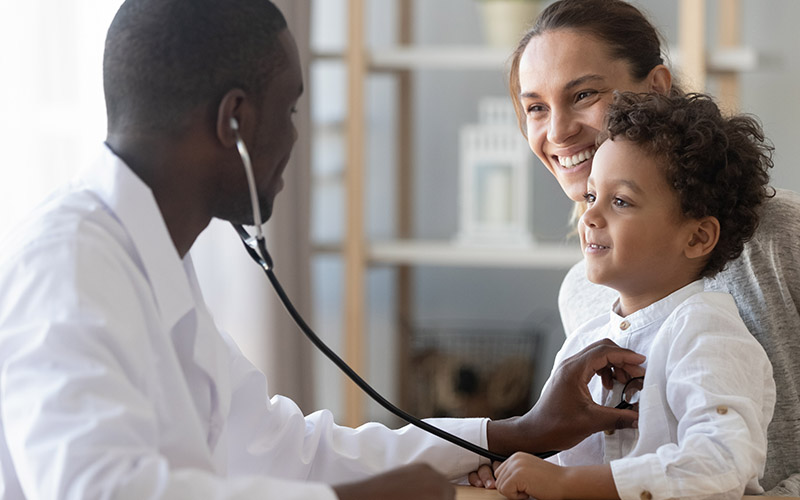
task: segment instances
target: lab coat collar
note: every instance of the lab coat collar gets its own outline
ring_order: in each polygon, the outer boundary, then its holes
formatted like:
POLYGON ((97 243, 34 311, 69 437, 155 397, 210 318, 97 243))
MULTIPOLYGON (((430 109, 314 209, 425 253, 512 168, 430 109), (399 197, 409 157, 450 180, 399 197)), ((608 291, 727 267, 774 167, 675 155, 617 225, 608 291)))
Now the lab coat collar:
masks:
POLYGON ((673 312, 676 307, 693 295, 704 291, 704 285, 702 280, 697 280, 675 291, 666 297, 656 302, 627 316, 622 316, 617 313, 619 309, 619 298, 614 303, 610 315, 610 325, 614 325, 620 330, 632 333, 657 321, 662 321, 673 312))
POLYGON ((92 191, 98 195, 124 227, 141 261, 159 307, 164 328, 171 330, 183 316, 194 308, 194 300, 187 269, 192 269, 191 260, 182 261, 174 245, 152 191, 108 146, 104 145, 100 158, 82 178, 82 182, 92 191))

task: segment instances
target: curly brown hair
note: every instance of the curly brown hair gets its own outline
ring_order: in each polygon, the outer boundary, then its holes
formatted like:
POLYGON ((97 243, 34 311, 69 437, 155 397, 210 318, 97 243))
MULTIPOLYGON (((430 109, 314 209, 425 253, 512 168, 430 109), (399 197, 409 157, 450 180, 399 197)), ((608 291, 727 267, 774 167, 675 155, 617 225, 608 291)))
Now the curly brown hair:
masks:
POLYGON ((708 95, 696 93, 685 94, 673 90, 669 95, 656 94, 616 93, 607 115, 606 129, 598 140, 621 138, 632 142, 663 165, 667 181, 678 195, 682 214, 690 218, 715 217, 720 223, 719 239, 701 273, 701 277, 710 277, 722 270, 727 262, 741 255, 745 242, 753 236, 759 221, 759 207, 766 198, 774 196, 774 190, 768 186, 769 176, 768 170, 773 166, 772 156, 773 146, 765 136, 758 120, 748 115, 723 116, 712 98, 708 95))

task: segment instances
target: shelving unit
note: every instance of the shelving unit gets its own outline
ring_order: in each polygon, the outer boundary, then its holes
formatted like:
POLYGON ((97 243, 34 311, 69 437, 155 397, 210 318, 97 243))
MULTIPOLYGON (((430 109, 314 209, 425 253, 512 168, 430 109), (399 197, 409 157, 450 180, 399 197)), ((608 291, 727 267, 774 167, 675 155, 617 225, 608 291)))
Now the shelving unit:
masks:
MULTIPOLYGON (((367 247, 365 258, 370 266, 386 265, 469 267, 540 269, 568 268, 582 258, 578 247, 555 244, 534 245, 529 247, 466 246, 444 241, 428 240, 408 240, 387 240, 371 242, 367 247)), ((318 246, 314 249, 319 253, 340 253, 342 248, 334 246, 318 246)))
MULTIPOLYGON (((397 270, 396 289, 398 324, 413 316, 411 295, 413 266, 506 267, 537 269, 567 269, 582 257, 576 245, 542 245, 525 248, 496 248, 466 247, 447 241, 413 241, 411 205, 412 168, 412 97, 411 78, 414 71, 427 69, 452 70, 503 71, 512 50, 477 46, 413 46, 411 39, 413 16, 411 0, 397 0, 398 41, 396 47, 371 51, 365 44, 365 12, 367 0, 348 0, 348 32, 347 47, 344 53, 316 53, 318 59, 342 59, 346 62, 348 119, 346 125, 345 209, 346 225, 344 241, 341 247, 318 247, 317 252, 341 252, 344 263, 344 357, 358 373, 366 373, 364 356, 366 307, 365 282, 368 269, 373 266, 394 266, 397 270), (368 142, 365 115, 365 82, 371 73, 390 73, 396 80, 398 151, 396 179, 396 241, 368 241, 365 235, 365 161, 364 146, 368 142)), ((758 63, 758 54, 738 46, 739 13, 738 0, 720 0, 719 7, 721 13, 719 50, 707 53, 705 41, 705 0, 681 0, 678 54, 672 54, 673 63, 680 63, 685 80, 690 81, 693 89, 705 87, 708 74, 719 75, 725 106, 736 109, 737 73, 755 68, 758 63)), ((344 392, 344 424, 354 426, 364 422, 365 396, 354 384, 346 380, 344 392)), ((409 340, 401 335, 399 349, 399 370, 408 370, 404 353, 408 352, 409 340)), ((407 393, 408 387, 400 387, 401 402, 407 393)))

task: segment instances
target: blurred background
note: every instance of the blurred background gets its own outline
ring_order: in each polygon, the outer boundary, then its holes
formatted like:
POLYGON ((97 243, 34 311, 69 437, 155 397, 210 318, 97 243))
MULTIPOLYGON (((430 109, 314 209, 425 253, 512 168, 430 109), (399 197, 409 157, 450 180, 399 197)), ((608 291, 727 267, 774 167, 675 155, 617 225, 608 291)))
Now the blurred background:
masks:
MULTIPOLYGON (((273 219, 267 225, 277 275, 322 337, 389 399, 422 415, 507 415, 522 412, 535 401, 564 337, 557 308, 558 287, 567 269, 581 257, 567 221, 571 205, 515 128, 507 97, 507 60, 521 24, 491 25, 492 8, 503 0, 286 0, 276 2, 286 15, 301 52, 307 86, 296 117, 300 136, 273 219)), ((0 134, 0 235, 19 223, 36 203, 92 162, 106 133, 101 66, 104 34, 120 2, 116 0, 31 0, 0 3, 0 88, 3 102, 0 134)), ((800 155, 796 118, 800 113, 800 47, 794 36, 794 21, 800 18, 800 3, 793 0, 643 0, 632 2, 647 13, 665 38, 670 63, 689 88, 718 95, 726 109, 756 114, 776 147, 773 186, 800 191, 800 172, 789 159, 800 155)), ((213 222, 192 251, 204 291, 220 327, 230 332, 250 358, 269 375, 270 391, 294 397, 306 412, 327 407, 348 425, 375 419, 393 425, 398 422, 362 396, 298 332, 275 301, 263 275, 248 260, 227 225, 213 222)), ((549 2, 513 1, 534 11, 549 2)), ((517 22, 535 14, 512 14, 517 22)))

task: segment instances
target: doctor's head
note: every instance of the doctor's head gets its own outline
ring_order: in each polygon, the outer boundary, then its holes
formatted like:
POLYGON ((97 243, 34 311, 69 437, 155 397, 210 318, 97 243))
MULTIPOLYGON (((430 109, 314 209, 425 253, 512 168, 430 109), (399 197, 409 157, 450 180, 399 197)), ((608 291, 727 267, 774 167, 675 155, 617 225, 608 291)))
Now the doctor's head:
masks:
POLYGON ((122 4, 108 31, 103 66, 109 137, 126 137, 170 147, 172 143, 192 141, 197 145, 197 156, 214 157, 215 168, 198 168, 190 174, 203 177, 206 186, 215 186, 208 195, 211 215, 241 223, 251 223, 251 212, 243 168, 236 151, 231 118, 236 120, 251 157, 262 211, 265 219, 270 215, 274 198, 282 186, 281 176, 298 135, 291 118, 303 87, 297 48, 282 13, 269 0, 127 0, 122 4))

